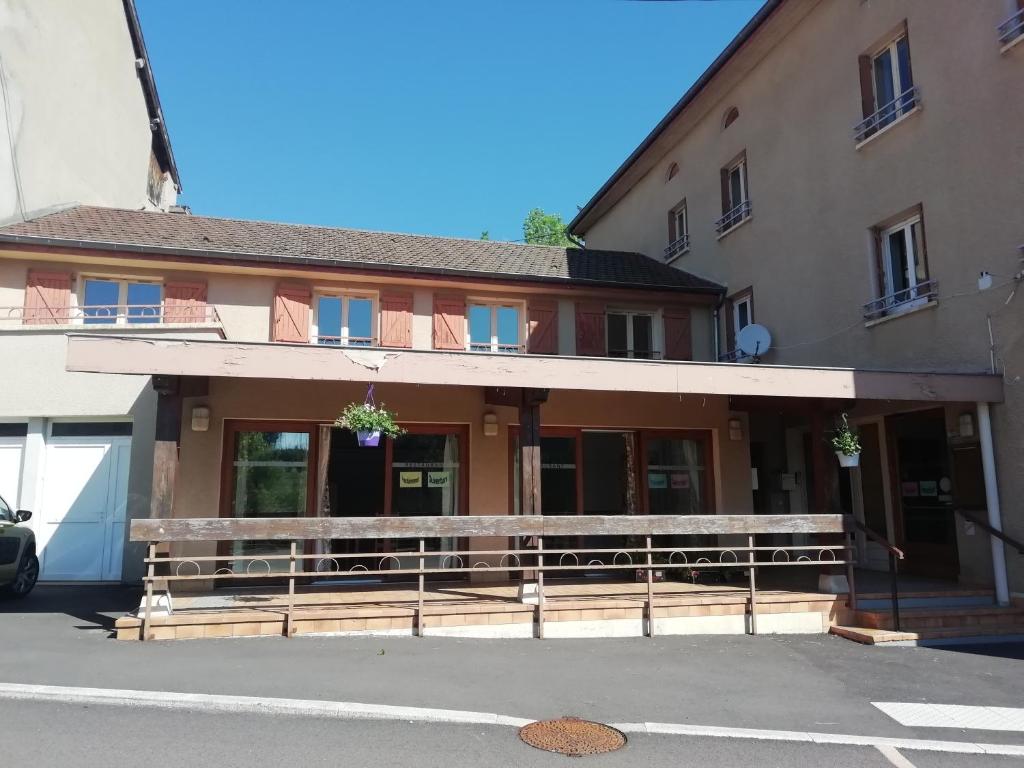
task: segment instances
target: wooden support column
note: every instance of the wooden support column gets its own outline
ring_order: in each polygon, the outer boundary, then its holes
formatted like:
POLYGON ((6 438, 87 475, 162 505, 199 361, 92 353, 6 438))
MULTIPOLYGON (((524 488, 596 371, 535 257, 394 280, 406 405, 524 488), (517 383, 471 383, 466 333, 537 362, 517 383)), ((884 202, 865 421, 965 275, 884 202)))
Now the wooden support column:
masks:
MULTIPOLYGON (((519 449, 520 515, 525 516, 542 515, 541 468, 541 427, 540 406, 548 400, 549 390, 524 388, 518 392, 519 420, 519 449)), ((525 568, 522 573, 523 582, 532 582, 538 579, 538 572, 525 568)), ((521 588, 521 596, 529 600, 532 589, 521 588)), ((515 547, 519 548, 525 543, 529 546, 536 542, 517 542, 515 547)))
MULTIPOLYGON (((810 435, 811 453, 810 460, 813 476, 813 507, 810 512, 816 514, 827 514, 833 511, 831 507, 836 494, 830 493, 835 473, 834 459, 830 444, 830 433, 827 425, 831 424, 831 416, 824 402, 812 410, 810 417, 810 435)), ((819 571, 819 589, 826 592, 837 593, 849 591, 849 583, 843 566, 831 565, 822 565, 819 571)), ((835 559, 842 560, 843 538, 828 534, 819 534, 815 536, 817 544, 834 548, 835 559)))
POLYGON ((158 394, 153 462, 153 469, 150 514, 151 518, 173 518, 173 500, 181 433, 182 411, 182 398, 181 379, 176 376, 154 376, 151 383, 158 394))

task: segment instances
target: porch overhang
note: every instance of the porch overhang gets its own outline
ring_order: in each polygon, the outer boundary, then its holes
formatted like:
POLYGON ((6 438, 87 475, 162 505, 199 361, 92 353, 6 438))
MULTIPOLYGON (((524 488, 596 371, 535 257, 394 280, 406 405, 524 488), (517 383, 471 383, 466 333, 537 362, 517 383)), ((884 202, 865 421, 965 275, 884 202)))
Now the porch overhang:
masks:
POLYGON ((81 334, 69 336, 66 366, 68 371, 119 374, 246 378, 278 380, 349 381, 449 386, 549 388, 568 390, 843 399, 948 402, 1002 402, 1004 398, 1002 378, 986 374, 932 373, 719 363, 629 360, 602 358, 496 354, 395 349, 366 349, 298 344, 195 340, 81 334))

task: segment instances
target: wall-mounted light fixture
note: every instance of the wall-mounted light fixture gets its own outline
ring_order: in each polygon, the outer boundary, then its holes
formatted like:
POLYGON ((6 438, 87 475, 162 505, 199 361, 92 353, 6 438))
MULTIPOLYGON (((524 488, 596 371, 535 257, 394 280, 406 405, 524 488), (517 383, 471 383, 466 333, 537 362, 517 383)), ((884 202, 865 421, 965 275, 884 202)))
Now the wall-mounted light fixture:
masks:
POLYGON ((210 410, 208 406, 196 406, 192 408, 191 419, 191 429, 195 432, 205 432, 209 430, 210 422, 210 410))
POLYGON ((741 441, 744 436, 742 419, 732 418, 728 420, 729 435, 729 439, 733 441, 741 441))
POLYGON ((496 414, 492 412, 486 412, 483 416, 483 436, 494 437, 498 435, 498 420, 496 414))

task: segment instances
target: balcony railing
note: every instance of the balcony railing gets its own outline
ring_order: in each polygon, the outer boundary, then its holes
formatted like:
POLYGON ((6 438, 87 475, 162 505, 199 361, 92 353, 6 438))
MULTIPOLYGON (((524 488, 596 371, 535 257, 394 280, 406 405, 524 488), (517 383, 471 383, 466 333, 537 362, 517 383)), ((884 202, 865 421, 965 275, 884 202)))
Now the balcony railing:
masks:
POLYGON ((997 29, 1000 43, 1006 45, 1015 40, 1024 34, 1024 8, 1023 8, 998 25, 997 29))
POLYGON ((714 223, 716 231, 719 236, 723 235, 736 226, 751 215, 752 211, 751 200, 745 200, 726 213, 714 223))
POLYGON ((123 325, 186 324, 221 324, 215 305, 179 306, 149 305, 88 305, 71 307, 0 307, 0 328, 25 325, 123 325))
POLYGON ((863 141, 909 112, 920 104, 920 95, 918 86, 912 86, 899 95, 890 102, 882 106, 875 112, 863 120, 854 127, 854 137, 857 142, 863 141))
POLYGON ((671 242, 664 252, 664 260, 668 262, 688 251, 690 247, 690 239, 688 234, 684 234, 671 242))
POLYGON ((916 286, 895 292, 868 302, 864 306, 864 317, 867 321, 878 319, 885 316, 899 313, 934 300, 938 297, 938 282, 934 280, 928 280, 917 284, 916 286))
POLYGON ((490 342, 471 342, 469 345, 469 351, 476 352, 504 354, 521 354, 526 352, 525 345, 513 344, 493 344, 490 342))
POLYGON ((317 335, 315 342, 319 345, 330 346, 371 347, 377 346, 376 340, 371 337, 366 337, 323 335, 317 335))

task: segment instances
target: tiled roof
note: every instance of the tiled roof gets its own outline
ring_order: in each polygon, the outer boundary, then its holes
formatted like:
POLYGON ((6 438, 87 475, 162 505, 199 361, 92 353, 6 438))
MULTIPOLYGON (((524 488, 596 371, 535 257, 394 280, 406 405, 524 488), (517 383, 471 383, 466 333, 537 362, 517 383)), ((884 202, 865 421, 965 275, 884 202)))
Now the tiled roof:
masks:
POLYGON ((48 244, 81 247, 103 247, 146 252, 267 262, 317 264, 440 274, 469 274, 502 279, 560 281, 708 292, 722 290, 719 285, 661 263, 638 253, 568 248, 402 234, 221 218, 85 206, 78 206, 0 228, 0 242, 44 242, 48 244))

